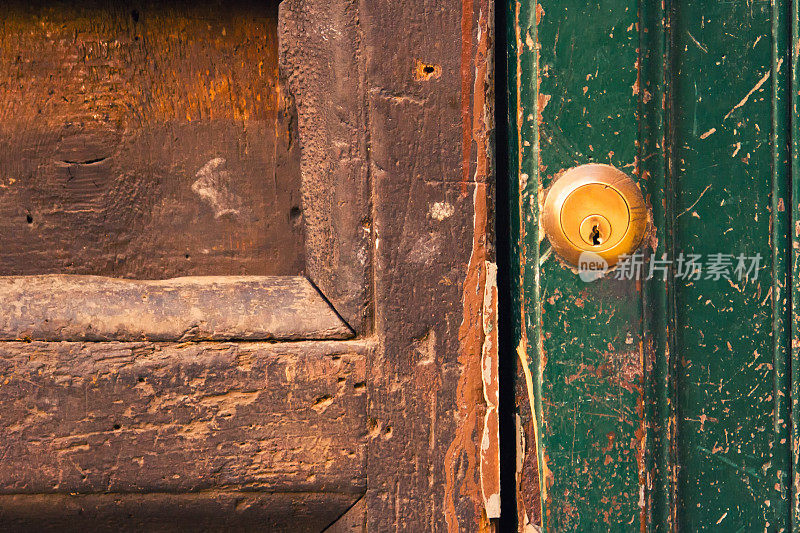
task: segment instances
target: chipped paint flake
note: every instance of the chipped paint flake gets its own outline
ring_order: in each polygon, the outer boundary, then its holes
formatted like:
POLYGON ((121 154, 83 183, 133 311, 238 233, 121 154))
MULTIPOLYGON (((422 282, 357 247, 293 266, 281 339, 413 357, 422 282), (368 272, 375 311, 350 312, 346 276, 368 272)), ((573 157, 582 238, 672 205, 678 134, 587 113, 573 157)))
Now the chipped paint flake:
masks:
POLYGON ((482 349, 482 377, 484 398, 487 406, 484 422, 480 465, 482 497, 488 518, 500 518, 500 464, 498 404, 499 404, 498 357, 497 343, 498 339, 498 329, 497 306, 498 302, 497 267, 495 263, 487 261, 484 264, 486 275, 482 313, 484 336, 484 341, 482 349))
MULTIPOLYGON (((723 119, 723 121, 728 119, 731 114, 737 109, 740 108, 746 104, 751 96, 757 91, 767 82, 771 75, 771 71, 768 71, 744 97, 727 113, 723 119)), ((782 64, 783 60, 782 58, 778 60, 776 70, 779 70, 782 64)))
POLYGON ((716 128, 711 128, 711 129, 700 135, 700 139, 704 140, 705 139, 712 135, 717 131, 716 128))
POLYGON ((442 221, 451 216, 455 213, 455 209, 453 205, 448 202, 435 202, 430 206, 429 211, 430 216, 435 220, 442 221))

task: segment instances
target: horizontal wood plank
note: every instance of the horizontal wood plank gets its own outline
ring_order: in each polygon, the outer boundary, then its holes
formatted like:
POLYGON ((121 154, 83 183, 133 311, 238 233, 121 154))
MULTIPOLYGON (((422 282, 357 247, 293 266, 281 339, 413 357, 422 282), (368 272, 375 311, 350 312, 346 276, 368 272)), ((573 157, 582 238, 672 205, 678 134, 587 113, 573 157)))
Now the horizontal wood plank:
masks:
POLYGON ((96 276, 45 275, 0 277, 0 340, 91 341, 115 341, 264 340, 341 339, 351 337, 351 331, 309 281, 302 277, 243 276, 191 277, 152 281, 116 279, 96 276))
POLYGON ((361 341, 285 343, 196 343, 182 345, 145 343, 0 343, 0 404, 4 409, 0 422, 0 494, 176 493, 221 490, 272 492, 327 492, 359 494, 365 490, 366 394, 366 357, 371 345, 361 341))
POLYGON ((331 493, 306 493, 298 494, 276 493, 206 492, 195 494, 128 494, 123 498, 114 494, 70 495, 24 495, 0 496, 0 522, 5 533, 58 532, 82 530, 96 532, 170 532, 205 531, 268 532, 318 533, 345 512, 357 499, 358 495, 331 493))

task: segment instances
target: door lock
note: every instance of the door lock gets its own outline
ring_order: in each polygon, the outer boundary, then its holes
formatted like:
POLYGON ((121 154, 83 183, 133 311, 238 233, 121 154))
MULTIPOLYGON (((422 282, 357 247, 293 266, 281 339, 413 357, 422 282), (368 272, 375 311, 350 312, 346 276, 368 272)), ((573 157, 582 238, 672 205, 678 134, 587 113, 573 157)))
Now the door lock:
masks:
POLYGON ((639 247, 647 230, 648 224, 647 208, 641 192, 635 182, 623 172, 612 166, 601 164, 585 164, 568 170, 548 189, 542 212, 542 226, 555 251, 570 264, 578 266, 581 254, 589 252, 603 259, 610 266, 615 265, 623 255, 631 254, 639 247))

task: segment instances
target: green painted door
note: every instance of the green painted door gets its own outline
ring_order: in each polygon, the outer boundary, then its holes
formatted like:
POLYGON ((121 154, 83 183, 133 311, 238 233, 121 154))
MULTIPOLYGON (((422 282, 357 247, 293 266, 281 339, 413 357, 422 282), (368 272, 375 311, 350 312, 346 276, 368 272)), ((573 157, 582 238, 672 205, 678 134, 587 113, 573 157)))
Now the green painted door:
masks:
POLYGON ((531 420, 524 420, 526 457, 535 456, 537 468, 521 472, 521 521, 541 522, 546 531, 799 531, 797 496, 798 471, 798 308, 800 229, 800 134, 798 128, 798 5, 787 0, 513 0, 507 5, 512 257, 515 293, 517 353, 531 420), (587 162, 609 163, 629 174, 641 188, 652 212, 652 228, 639 257, 594 282, 586 282, 555 255, 539 226, 539 207, 548 187, 565 170, 587 162))

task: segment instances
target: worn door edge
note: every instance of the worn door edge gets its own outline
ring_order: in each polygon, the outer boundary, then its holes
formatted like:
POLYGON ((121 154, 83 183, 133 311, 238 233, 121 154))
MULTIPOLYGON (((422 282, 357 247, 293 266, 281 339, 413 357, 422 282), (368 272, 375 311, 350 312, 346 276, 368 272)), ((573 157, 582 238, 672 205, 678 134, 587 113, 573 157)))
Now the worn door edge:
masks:
POLYGON ((790 295, 791 319, 790 368, 791 390, 790 395, 791 443, 790 510, 790 524, 792 532, 800 529, 800 403, 800 346, 800 285, 797 281, 800 277, 800 52, 800 1, 792 0, 790 9, 791 39, 790 45, 791 53, 791 65, 789 98, 790 102, 790 156, 791 166, 790 170, 791 188, 790 195, 791 211, 791 243, 790 268, 792 284, 790 295))
MULTIPOLYGON (((522 0, 515 0, 507 10, 509 50, 508 54, 509 86, 509 144, 510 168, 509 205, 512 235, 517 235, 516 242, 511 243, 512 289, 515 311, 514 322, 516 351, 525 379, 525 388, 531 412, 533 431, 531 447, 535 454, 538 467, 538 515, 542 520, 542 529, 546 530, 545 512, 547 497, 547 480, 550 474, 540 440, 541 428, 541 322, 539 270, 541 236, 539 229, 539 155, 540 151, 539 126, 541 122, 539 84, 539 52, 537 23, 542 9, 537 0, 532 0, 524 6, 522 0), (523 87, 524 70, 534 81, 531 87, 523 87), (526 242, 538 243, 528 250, 526 242)), ((517 500, 520 504, 518 530, 533 531, 536 526, 530 523, 521 490, 521 480, 517 479, 517 500)), ((523 463, 525 450, 520 449, 517 461, 518 469, 523 463)), ((520 435, 520 441, 530 440, 520 435)))

